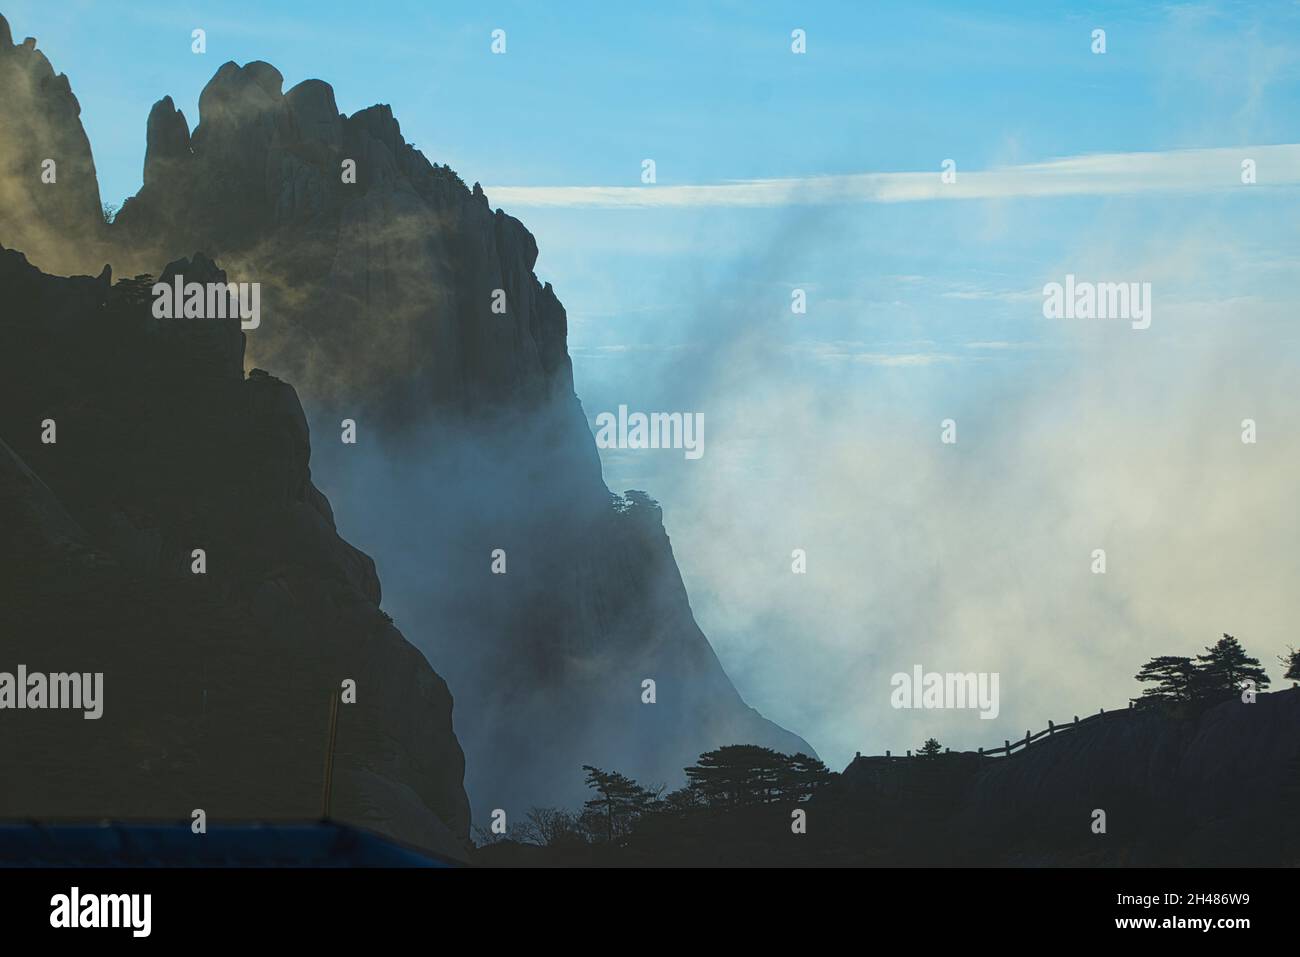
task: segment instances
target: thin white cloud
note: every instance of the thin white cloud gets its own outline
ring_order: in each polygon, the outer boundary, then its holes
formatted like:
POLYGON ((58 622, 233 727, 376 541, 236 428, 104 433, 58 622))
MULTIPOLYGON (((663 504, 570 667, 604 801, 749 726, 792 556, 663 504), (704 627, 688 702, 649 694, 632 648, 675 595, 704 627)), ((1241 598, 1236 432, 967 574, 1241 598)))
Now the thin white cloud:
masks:
POLYGON ((881 353, 861 353, 845 357, 856 363, 888 367, 921 367, 944 363, 949 363, 962 361, 959 357, 945 354, 923 353, 897 354, 881 353))
POLYGON ((590 346, 570 345, 569 352, 572 358, 593 359, 614 358, 642 354, 669 353, 681 351, 691 347, 685 345, 620 344, 616 345, 590 346))
POLYGON ((1155 192, 1195 192, 1300 185, 1300 143, 1137 153, 1092 154, 982 171, 958 171, 955 183, 942 183, 938 168, 931 172, 870 173, 737 181, 711 185, 583 186, 498 186, 485 188, 491 202, 504 207, 659 207, 768 207, 854 203, 885 203, 956 199, 1044 198, 1077 195, 1110 195, 1155 192), (1257 184, 1242 186, 1242 161, 1255 160, 1257 184))
POLYGON ((945 292, 941 294, 942 298, 978 301, 1018 302, 1036 300, 1041 300, 1043 294, 1039 291, 1003 291, 995 290, 963 289, 945 292))
MULTIPOLYGON (((902 368, 909 367, 924 367, 939 364, 985 361, 985 357, 964 356, 930 350, 920 351, 915 349, 893 351, 880 348, 892 343, 882 343, 873 345, 857 342, 836 342, 808 343, 793 344, 788 350, 793 353, 806 355, 820 362, 848 362, 861 365, 902 368)), ((932 345, 922 340, 915 345, 932 345)), ((897 343, 893 345, 907 345, 907 343, 897 343)))

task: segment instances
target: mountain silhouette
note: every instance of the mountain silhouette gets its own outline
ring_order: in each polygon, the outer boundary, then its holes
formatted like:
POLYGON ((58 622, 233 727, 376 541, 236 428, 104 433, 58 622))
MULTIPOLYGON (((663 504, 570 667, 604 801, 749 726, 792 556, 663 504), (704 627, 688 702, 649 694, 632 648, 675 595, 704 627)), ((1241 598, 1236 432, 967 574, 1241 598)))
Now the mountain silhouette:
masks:
MULTIPOLYGON (((0 792, 0 819, 185 820, 198 809, 215 821, 311 820, 325 813, 449 855, 464 856, 470 824, 461 750, 451 728, 452 699, 445 684, 379 609, 380 589, 372 560, 337 536, 330 504, 311 481, 308 427, 294 389, 264 372, 242 373, 244 337, 237 319, 185 322, 152 318, 148 283, 44 275, 16 251, 0 249, 0 470, 0 568, 7 586, 0 612, 4 671, 103 674, 102 714, 89 721, 78 711, 6 710, 0 756, 7 780, 0 792), (332 705, 350 680, 357 700, 338 706, 328 804, 325 782, 332 705)), ((168 265, 162 278, 180 272, 199 282, 225 279, 213 263, 198 257, 168 265)))
MULTIPOLYGON (((60 219, 0 221, 0 243, 30 243, 32 262, 48 270, 137 274, 202 253, 234 281, 261 283, 261 325, 247 333, 246 365, 268 369, 300 389, 312 426, 317 474, 337 504, 339 525, 379 562, 389 602, 408 639, 423 651, 456 696, 455 732, 466 755, 465 782, 477 818, 501 808, 520 814, 530 805, 567 804, 583 795, 581 764, 615 765, 644 780, 674 780, 699 752, 737 740, 811 754, 808 744, 745 705, 695 621, 657 503, 642 493, 615 495, 605 486, 591 430, 574 388, 564 306, 534 272, 539 248, 529 231, 447 167, 431 163, 406 140, 387 105, 340 115, 330 85, 309 79, 282 93, 282 75, 268 63, 224 64, 202 91, 194 130, 167 97, 148 116, 144 184, 105 225, 92 174, 59 181, 83 193, 60 219), (355 446, 337 439, 345 418, 357 427, 355 446), (654 681, 655 703, 642 701, 646 680, 654 681), (500 553, 505 574, 493 573, 500 553)), ((3 188, 25 196, 43 188, 23 164, 78 138, 79 111, 65 81, 56 78, 0 112, 33 109, 48 122, 8 118, 31 129, 20 156, 0 156, 5 169, 24 169, 3 188)), ((38 51, 15 46, 0 54, 35 75, 38 51)))

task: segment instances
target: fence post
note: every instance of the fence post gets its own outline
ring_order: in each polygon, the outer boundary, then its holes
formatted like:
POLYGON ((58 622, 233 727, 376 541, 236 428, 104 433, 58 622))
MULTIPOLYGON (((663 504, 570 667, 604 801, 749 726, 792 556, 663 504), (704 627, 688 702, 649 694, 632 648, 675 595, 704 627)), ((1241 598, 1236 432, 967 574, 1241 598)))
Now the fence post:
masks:
POLYGON ((1011 745, 1009 739, 1004 739, 1004 744, 1007 755, 1009 756, 1010 752, 1011 745))
POLYGON ((1025 747, 1027 748, 1030 744, 1031 735, 1031 731, 1027 729, 1025 740, 1025 747))
POLYGON ((906 752, 907 757, 911 758, 912 754, 912 753, 910 749, 906 752))
POLYGON ((890 758, 892 755, 891 756, 891 751, 887 749, 885 754, 886 758, 890 758))
POLYGON ((1076 724, 1080 721, 1077 715, 1073 715, 1073 720, 1074 724, 1076 724))
POLYGON ((980 758, 984 757, 984 748, 982 744, 980 747, 980 758))
POLYGON ((1049 719, 1048 724, 1048 733, 1051 737, 1054 733, 1054 725, 1053 721, 1049 719))

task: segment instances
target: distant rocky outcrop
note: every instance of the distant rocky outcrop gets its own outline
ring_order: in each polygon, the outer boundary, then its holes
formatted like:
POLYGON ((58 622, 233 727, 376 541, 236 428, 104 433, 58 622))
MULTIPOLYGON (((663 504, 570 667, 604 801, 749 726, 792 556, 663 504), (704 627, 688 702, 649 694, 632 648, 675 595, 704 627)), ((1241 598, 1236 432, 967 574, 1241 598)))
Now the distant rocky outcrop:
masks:
POLYGON ((110 260, 118 273, 142 272, 202 249, 236 280, 262 283, 262 325, 248 336, 248 359, 297 384, 318 434, 335 435, 344 417, 358 423, 358 444, 317 443, 347 529, 379 560, 394 613, 457 694, 457 733, 468 756, 465 782, 479 816, 500 807, 518 816, 532 804, 568 804, 583 797, 582 763, 616 766, 644 780, 674 781, 701 751, 740 741, 811 753, 805 741, 764 719, 740 698, 694 620, 658 507, 645 498, 612 496, 602 480, 599 457, 573 383, 564 306, 535 273, 538 244, 520 221, 490 206, 487 195, 409 145, 387 105, 340 115, 329 84, 309 79, 282 93, 282 75, 268 63, 224 64, 203 91, 194 129, 166 97, 149 114, 143 185, 108 229, 110 260), (657 682, 657 703, 642 703, 644 679, 657 682), (496 548, 506 554, 507 574, 490 571, 496 548))
MULTIPOLYGON (((103 673, 103 717, 86 721, 79 711, 6 710, 0 714, 0 818, 188 820, 196 808, 214 821, 312 819, 322 815, 331 697, 338 699, 345 679, 356 682, 356 703, 339 704, 330 815, 454 857, 464 855, 470 828, 461 750, 451 727, 452 698, 444 682, 379 609, 380 587, 371 559, 338 537, 329 503, 311 481, 308 426, 293 387, 261 371, 243 376, 244 337, 237 320, 162 320, 152 317, 148 280, 50 276, 33 267, 20 252, 0 248, 0 565, 0 671, 103 673), (195 574, 195 549, 202 550, 203 574, 195 574)), ((163 270, 199 282, 225 281, 216 264, 198 254, 163 270)))
MULTIPOLYGON (((408 143, 388 106, 375 106, 348 117, 339 114, 330 85, 310 79, 281 94, 282 76, 269 63, 223 64, 200 96, 200 121, 192 135, 169 97, 155 105, 149 116, 144 184, 123 206, 114 224, 115 266, 133 271, 201 249, 220 261, 238 278, 263 282, 269 311, 277 317, 249 343, 256 361, 273 363, 318 402, 333 401, 382 413, 384 429, 426 418, 435 408, 479 415, 489 408, 531 411, 555 399, 575 410, 564 308, 532 272, 538 253, 537 243, 517 219, 491 209, 481 189, 469 189, 451 169, 431 164, 408 143), (492 312, 493 292, 504 292, 506 313, 492 312)), ((599 484, 598 469, 588 468, 588 493, 599 484)), ((592 447, 585 465, 598 465, 592 447)))
POLYGON ((200 121, 192 136, 168 99, 151 112, 145 185, 121 210, 113 231, 122 247, 166 258, 200 247, 234 264, 236 279, 263 281, 265 323, 249 340, 257 359, 299 381, 324 421, 356 418, 380 448, 361 455, 331 454, 331 473, 355 474, 363 514, 391 588, 402 592, 403 620, 458 693, 459 733, 469 755, 466 783, 480 811, 571 801, 582 793, 581 764, 606 762, 652 779, 673 780, 698 752, 721 744, 752 741, 786 750, 811 750, 805 742, 766 721, 742 702, 694 620, 656 504, 609 495, 573 381, 564 307, 534 273, 537 242, 518 220, 490 206, 486 196, 406 143, 390 110, 382 105, 342 117, 329 85, 309 79, 281 96, 281 75, 267 63, 222 66, 200 97, 200 121), (507 575, 490 574, 490 555, 498 546, 506 553, 507 575), (642 681, 657 681, 657 704, 642 703, 642 681), (360 467, 368 455, 391 458, 390 468, 360 467), (491 310, 496 289, 504 292, 505 314, 491 310), (354 160, 356 183, 343 181, 354 160))
POLYGON ((29 258, 50 272, 66 273, 89 270, 91 262, 103 263, 104 222, 91 147, 80 121, 80 106, 65 74, 57 74, 32 37, 15 45, 8 22, 0 15, 0 198, 0 241, 26 252, 29 258))

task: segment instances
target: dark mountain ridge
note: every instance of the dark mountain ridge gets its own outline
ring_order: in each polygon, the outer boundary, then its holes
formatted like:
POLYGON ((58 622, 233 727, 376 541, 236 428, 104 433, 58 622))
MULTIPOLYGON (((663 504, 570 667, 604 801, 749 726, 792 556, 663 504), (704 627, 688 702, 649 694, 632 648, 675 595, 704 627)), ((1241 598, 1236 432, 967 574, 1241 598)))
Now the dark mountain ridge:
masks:
MULTIPOLYGON (((329 503, 311 481, 307 423, 293 388, 260 370, 243 376, 243 336, 237 319, 182 322, 152 318, 147 282, 44 275, 16 251, 0 248, 0 527, 0 568, 6 587, 0 610, 0 671, 102 674, 102 715, 86 721, 79 711, 6 710, 0 744, 0 818, 186 820, 198 808, 215 821, 311 820, 324 814, 331 701, 351 679, 357 701, 339 705, 330 814, 452 856, 465 855, 470 811, 462 784, 464 758, 451 726, 452 699, 445 684, 379 609, 380 589, 373 562, 338 536, 329 503)), ((166 267, 201 281, 224 281, 213 263, 198 257, 166 267)))
MULTIPOLYGON (((224 64, 202 92, 199 122, 193 131, 168 97, 149 112, 144 183, 111 223, 49 224, 49 232, 0 224, 0 242, 9 230, 94 274, 108 261, 118 273, 144 272, 202 250, 236 281, 261 283, 262 325, 246 334, 249 363, 274 370, 301 389, 317 437, 316 457, 351 535, 380 560, 391 603, 412 642, 425 652, 457 695, 456 733, 468 756, 465 781, 478 816, 498 807, 520 815, 531 805, 566 803, 582 794, 581 764, 621 766, 646 779, 672 781, 699 751, 739 740, 810 753, 809 745, 763 718, 740 699, 694 619, 657 504, 644 495, 612 496, 602 480, 596 447, 574 387, 564 307, 534 273, 538 244, 519 220, 491 207, 485 194, 407 144, 388 106, 340 115, 329 84, 309 79, 282 94, 282 76, 267 63, 224 64), (357 445, 334 439, 345 417, 358 425, 357 445), (491 573, 497 548, 506 553, 506 575, 491 573), (644 680, 656 681, 657 702, 642 702, 644 680)), ((79 131, 78 109, 50 90, 27 101, 50 118, 21 152, 46 153, 79 131)), ((95 202, 73 204, 98 210, 97 186, 89 178, 68 187, 95 192, 95 202)), ((7 187, 22 192, 40 188, 21 176, 7 187)), ((36 57, 15 46, 0 57, 36 57)))

